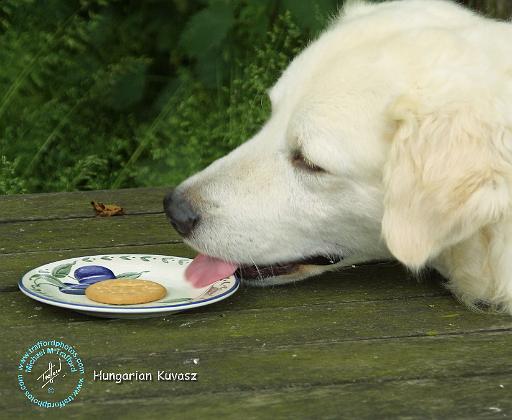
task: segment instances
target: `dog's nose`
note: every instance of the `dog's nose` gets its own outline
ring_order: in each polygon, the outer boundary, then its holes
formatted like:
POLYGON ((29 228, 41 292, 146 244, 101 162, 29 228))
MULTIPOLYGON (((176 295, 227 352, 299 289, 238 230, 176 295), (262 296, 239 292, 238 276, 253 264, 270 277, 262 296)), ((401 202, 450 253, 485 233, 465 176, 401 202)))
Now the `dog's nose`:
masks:
POLYGON ((194 210, 191 205, 181 193, 173 191, 165 196, 163 204, 164 206, 164 210, 174 228, 184 237, 189 235, 200 220, 200 216, 194 210))

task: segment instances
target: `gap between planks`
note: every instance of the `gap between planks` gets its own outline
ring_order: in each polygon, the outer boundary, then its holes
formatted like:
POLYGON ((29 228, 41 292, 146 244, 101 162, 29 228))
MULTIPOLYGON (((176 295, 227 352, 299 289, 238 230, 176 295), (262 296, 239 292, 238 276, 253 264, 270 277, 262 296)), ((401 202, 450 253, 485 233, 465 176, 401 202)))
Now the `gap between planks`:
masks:
MULTIPOLYGON (((378 342, 419 339, 422 340, 442 340, 446 338, 468 336, 495 336, 499 334, 507 334, 512 333, 512 328, 498 328, 494 329, 479 329, 472 331, 446 332, 438 334, 434 336, 427 334, 415 334, 377 337, 367 337, 325 340, 321 339, 298 343, 289 344, 265 345, 265 347, 256 347, 253 345, 239 346, 230 344, 229 348, 223 347, 208 347, 208 352, 223 353, 227 351, 249 351, 268 352, 288 349, 298 351, 302 348, 328 346, 345 343, 372 342, 378 342)), ((179 350, 173 351, 173 355, 195 355, 204 353, 204 349, 194 350, 179 350)), ((129 357, 115 357, 115 361, 125 361, 127 362, 140 360, 140 355, 129 357)), ((113 359, 106 357, 96 357, 89 360, 94 361, 109 361, 113 359)), ((159 351, 161 352, 153 352, 152 357, 167 356, 168 352, 159 351)))
MULTIPOLYGON (((54 221, 65 220, 88 219, 92 219, 99 218, 102 216, 97 216, 93 214, 89 216, 82 215, 70 216, 57 216, 43 217, 25 218, 4 220, 0 220, 0 225, 3 224, 21 223, 30 222, 39 222, 54 221)), ((127 213, 121 216, 110 216, 117 218, 125 217, 129 217, 159 214, 164 214, 164 211, 146 211, 144 212, 139 212, 127 213)))
MULTIPOLYGON (((233 394, 238 394, 241 398, 245 395, 249 397, 253 397, 255 393, 269 394, 273 394, 277 391, 280 394, 292 394, 303 391, 313 390, 317 391, 363 385, 398 384, 406 382, 432 382, 462 379, 491 378, 497 378, 509 379, 512 370, 504 371, 500 371, 481 373, 470 373, 459 375, 436 375, 431 377, 391 378, 387 379, 370 380, 366 379, 345 381, 334 381, 331 383, 317 383, 298 384, 288 387, 279 386, 277 387, 264 387, 240 389, 241 388, 225 389, 217 392, 213 391, 201 391, 201 397, 211 397, 219 398, 218 396, 233 394)), ((108 399, 103 398, 89 399, 82 401, 78 400, 73 402, 73 407, 89 406, 90 404, 117 405, 120 401, 123 404, 154 404, 156 400, 170 404, 170 399, 168 395, 162 396, 159 391, 158 395, 145 395, 141 398, 127 398, 121 394, 117 400, 115 394, 109 394, 108 399)), ((186 398, 192 395, 189 393, 180 393, 173 389, 173 396, 186 398)))
MULTIPOLYGON (((93 250, 94 249, 111 249, 115 250, 117 247, 110 245, 100 245, 95 247, 73 248, 51 249, 40 251, 42 250, 29 250, 25 251, 5 252, 0 252, 0 257, 5 256, 11 256, 31 254, 44 253, 48 253, 55 252, 53 253, 81 250, 81 251, 89 249, 93 250)), ((172 239, 168 241, 156 241, 149 243, 132 243, 119 245, 118 248, 130 247, 132 246, 137 247, 141 247, 157 245, 165 245, 184 244, 183 240, 177 240, 172 239)))

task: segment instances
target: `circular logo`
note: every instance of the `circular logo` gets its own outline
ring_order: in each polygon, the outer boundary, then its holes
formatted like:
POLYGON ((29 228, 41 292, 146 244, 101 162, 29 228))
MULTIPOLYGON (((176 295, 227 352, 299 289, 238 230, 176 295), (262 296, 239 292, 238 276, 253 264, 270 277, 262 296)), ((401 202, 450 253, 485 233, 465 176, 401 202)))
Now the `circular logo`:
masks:
POLYGON ((21 358, 18 367, 18 383, 21 390, 32 403, 45 408, 62 407, 73 401, 83 386, 85 370, 83 363, 73 346, 56 340, 45 341, 41 340, 27 349, 21 358))

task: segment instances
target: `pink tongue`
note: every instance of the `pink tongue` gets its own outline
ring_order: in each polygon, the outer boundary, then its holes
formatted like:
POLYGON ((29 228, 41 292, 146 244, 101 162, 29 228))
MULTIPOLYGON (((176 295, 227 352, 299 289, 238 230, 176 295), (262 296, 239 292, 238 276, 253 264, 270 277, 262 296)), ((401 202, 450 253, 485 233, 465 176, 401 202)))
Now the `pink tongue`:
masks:
POLYGON ((237 270, 237 265, 212 257, 202 254, 198 254, 194 260, 188 266, 185 272, 186 279, 194 285, 194 287, 199 288, 204 287, 224 278, 232 275, 237 270))

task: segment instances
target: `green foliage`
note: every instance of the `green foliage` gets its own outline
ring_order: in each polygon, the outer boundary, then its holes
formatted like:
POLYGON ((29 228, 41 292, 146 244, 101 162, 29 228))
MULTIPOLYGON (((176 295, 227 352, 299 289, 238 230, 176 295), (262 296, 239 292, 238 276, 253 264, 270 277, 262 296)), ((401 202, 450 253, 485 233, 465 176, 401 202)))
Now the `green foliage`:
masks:
POLYGON ((0 195, 19 193, 26 192, 25 182, 16 175, 16 168, 18 162, 9 162, 5 156, 0 156, 0 195))
MULTIPOLYGON (((266 92, 289 62, 338 10, 337 0, 300 1, 284 0, 199 0, 195 1, 175 0, 1 0, 0 5, 0 189, 0 194, 102 188, 176 184, 229 151, 255 133, 268 115, 269 107, 266 92)), ((497 0, 469 0, 490 13, 508 13, 497 0)))
MULTIPOLYGON (((0 144, 2 156, 2 193, 50 191, 152 185, 175 184, 241 143, 264 121, 268 111, 266 91, 289 61, 323 23, 314 19, 304 22, 298 27, 285 2, 262 1, 256 2, 213 0, 198 2, 151 0, 145 2, 112 0, 22 0, 9 0, 0 4, 0 117, 0 144)), ((328 0, 316 14, 319 20, 335 9, 335 1, 328 0)))
POLYGON ((505 20, 508 19, 512 16, 512 2, 505 0, 466 0, 465 2, 469 6, 491 17, 505 20))

